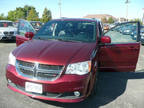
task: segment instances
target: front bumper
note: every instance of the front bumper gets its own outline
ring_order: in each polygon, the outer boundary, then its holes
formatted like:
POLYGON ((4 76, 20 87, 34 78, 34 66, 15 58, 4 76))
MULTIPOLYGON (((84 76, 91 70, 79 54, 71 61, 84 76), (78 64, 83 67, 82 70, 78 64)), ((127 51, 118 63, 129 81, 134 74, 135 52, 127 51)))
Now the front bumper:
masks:
POLYGON ((16 40, 16 36, 12 35, 7 36, 1 35, 0 38, 0 40, 16 40))
POLYGON ((79 102, 84 100, 87 96, 87 92, 88 84, 90 77, 90 75, 89 74, 81 76, 75 75, 62 75, 61 77, 54 81, 43 81, 31 79, 26 78, 19 75, 16 71, 15 67, 11 65, 7 65, 6 70, 6 77, 8 81, 8 88, 16 92, 18 92, 24 95, 30 96, 30 97, 44 100, 48 100, 62 102, 79 102), (25 91, 25 84, 26 82, 30 82, 40 84, 42 84, 43 89, 43 93, 42 94, 30 92, 25 91), (74 93, 76 91, 80 92, 80 96, 75 96, 74 93))

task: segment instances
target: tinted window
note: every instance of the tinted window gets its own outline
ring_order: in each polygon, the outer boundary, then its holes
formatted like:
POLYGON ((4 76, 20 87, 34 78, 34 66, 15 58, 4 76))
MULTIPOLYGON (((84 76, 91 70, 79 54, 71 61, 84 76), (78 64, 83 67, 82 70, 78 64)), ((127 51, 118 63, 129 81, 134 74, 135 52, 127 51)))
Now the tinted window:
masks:
POLYGON ((45 24, 38 32, 34 38, 37 39, 39 38, 37 37, 41 37, 43 39, 59 39, 67 41, 73 41, 90 42, 95 42, 96 40, 96 33, 95 33, 96 31, 95 22, 81 21, 64 21, 60 20, 62 21, 51 21, 45 24))
POLYGON ((22 36, 24 36, 26 32, 31 32, 35 33, 35 31, 31 24, 27 21, 23 20, 21 20, 19 21, 18 30, 18 34, 22 36))

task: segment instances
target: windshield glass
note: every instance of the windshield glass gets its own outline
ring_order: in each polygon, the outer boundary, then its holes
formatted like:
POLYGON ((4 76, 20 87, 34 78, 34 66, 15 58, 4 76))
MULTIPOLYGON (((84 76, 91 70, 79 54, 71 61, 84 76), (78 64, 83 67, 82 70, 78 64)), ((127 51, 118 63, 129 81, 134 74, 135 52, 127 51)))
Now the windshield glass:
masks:
POLYGON ((65 21, 60 20, 56 21, 50 21, 43 26, 37 33, 34 38, 35 39, 42 39, 47 40, 52 39, 56 40, 71 41, 88 42, 95 42, 96 40, 96 31, 95 22, 83 21, 65 21))
POLYGON ((13 23, 11 22, 0 22, 0 27, 6 27, 13 26, 13 23))

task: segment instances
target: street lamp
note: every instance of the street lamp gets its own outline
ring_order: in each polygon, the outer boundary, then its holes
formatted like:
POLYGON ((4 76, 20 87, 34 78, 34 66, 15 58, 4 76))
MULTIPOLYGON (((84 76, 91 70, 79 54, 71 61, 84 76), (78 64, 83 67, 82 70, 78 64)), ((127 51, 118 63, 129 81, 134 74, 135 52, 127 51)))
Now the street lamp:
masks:
POLYGON ((130 3, 129 0, 126 0, 125 5, 126 3, 126 21, 128 21, 128 4, 130 3))
POLYGON ((142 22, 144 26, 144 8, 142 9, 143 11, 143 13, 142 22))
POLYGON ((59 0, 58 6, 59 4, 59 9, 60 19, 61 17, 61 0, 59 0))

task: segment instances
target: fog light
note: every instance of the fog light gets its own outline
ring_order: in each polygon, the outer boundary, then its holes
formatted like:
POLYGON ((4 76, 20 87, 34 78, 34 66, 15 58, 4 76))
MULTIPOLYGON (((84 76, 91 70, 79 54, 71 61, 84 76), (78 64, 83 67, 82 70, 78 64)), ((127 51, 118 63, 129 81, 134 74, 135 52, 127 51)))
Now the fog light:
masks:
POLYGON ((9 78, 8 81, 8 83, 11 83, 12 82, 9 78))
POLYGON ((75 96, 79 97, 80 96, 80 92, 76 91, 74 93, 75 96))

